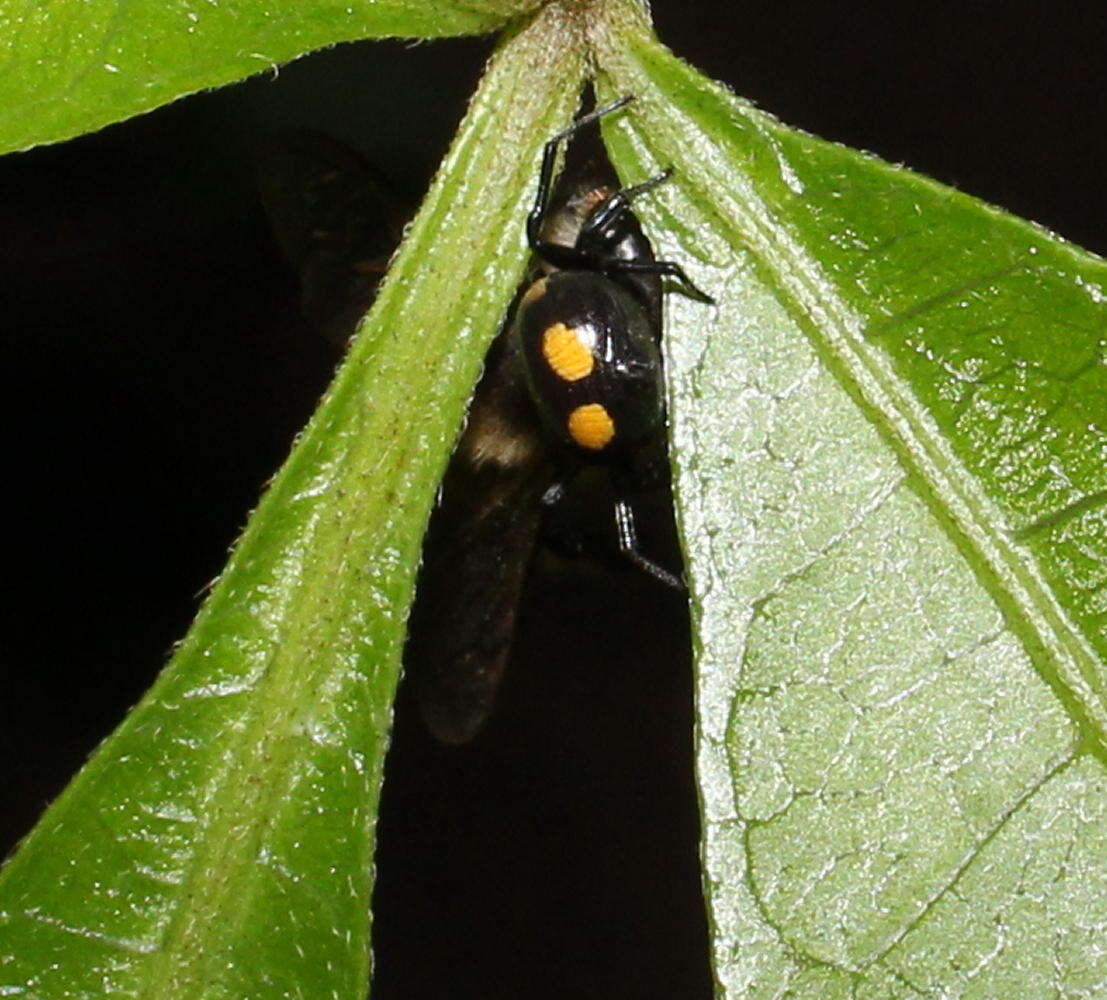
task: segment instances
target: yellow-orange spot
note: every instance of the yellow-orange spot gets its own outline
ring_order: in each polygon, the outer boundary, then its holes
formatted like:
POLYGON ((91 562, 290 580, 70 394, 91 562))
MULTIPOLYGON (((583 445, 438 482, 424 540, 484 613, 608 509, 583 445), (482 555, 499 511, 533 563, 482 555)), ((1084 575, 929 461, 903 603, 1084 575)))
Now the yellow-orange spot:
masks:
POLYGON ((578 407, 570 413, 567 426, 571 438, 577 445, 592 450, 602 450, 615 436, 615 423, 602 404, 590 403, 578 407))
POLYGON ((576 330, 568 327, 561 323, 555 323, 546 329, 543 335, 542 348, 543 354, 550 367, 557 376, 564 380, 572 382, 582 379, 592 372, 594 365, 594 357, 589 347, 584 344, 576 330))

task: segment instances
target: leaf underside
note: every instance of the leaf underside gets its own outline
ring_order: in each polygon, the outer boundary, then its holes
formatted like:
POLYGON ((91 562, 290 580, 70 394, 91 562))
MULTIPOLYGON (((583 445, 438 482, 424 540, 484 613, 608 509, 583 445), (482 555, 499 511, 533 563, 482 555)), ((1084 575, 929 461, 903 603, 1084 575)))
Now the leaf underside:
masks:
POLYGON ((294 4, 275 4, 267 0, 194 0, 170 3, 81 2, 64 4, 11 0, 0 13, 0 153, 79 135, 155 108, 192 93, 230 83, 266 71, 319 48, 350 40, 393 37, 432 38, 492 31, 535 6, 538 0, 373 0, 369 3, 332 0, 302 0, 294 4))
POLYGON ((1107 387, 1107 265, 1048 233, 912 173, 787 128, 692 71, 631 24, 599 39, 607 91, 638 94, 632 113, 608 126, 614 161, 627 181, 673 164, 676 180, 640 211, 668 258, 697 262, 692 275, 718 298, 716 312, 671 295, 667 347, 678 513, 690 565, 697 644, 698 764, 703 805, 707 896, 714 927, 716 973, 723 995, 737 998, 1102 997, 1107 985, 1107 804, 1104 652, 1107 387))

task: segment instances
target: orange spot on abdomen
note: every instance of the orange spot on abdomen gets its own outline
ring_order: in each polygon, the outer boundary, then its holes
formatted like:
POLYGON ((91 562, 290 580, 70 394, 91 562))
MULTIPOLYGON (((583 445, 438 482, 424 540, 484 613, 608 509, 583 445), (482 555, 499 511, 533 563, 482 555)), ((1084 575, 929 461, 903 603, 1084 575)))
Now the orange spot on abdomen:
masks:
POLYGON ((567 424, 570 437, 578 446, 591 450, 601 450, 609 444, 615 435, 615 424, 606 409, 598 403, 590 403, 579 406, 570 413, 567 424))
POLYGON ((542 342, 542 353, 551 370, 561 379, 572 382, 580 380, 591 373, 596 363, 590 347, 583 342, 577 330, 568 327, 561 323, 554 323, 544 331, 542 342))

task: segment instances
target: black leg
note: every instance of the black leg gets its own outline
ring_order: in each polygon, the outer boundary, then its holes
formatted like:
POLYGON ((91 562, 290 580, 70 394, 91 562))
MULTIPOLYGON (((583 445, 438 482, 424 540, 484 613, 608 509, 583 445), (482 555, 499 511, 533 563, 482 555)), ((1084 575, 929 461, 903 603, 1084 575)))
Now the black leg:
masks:
POLYGON ((541 242, 540 235, 541 227, 551 193, 554 168, 559 144, 568 139, 580 129, 603 116, 625 106, 634 96, 627 95, 578 118, 566 129, 552 138, 546 143, 543 155, 535 201, 527 220, 527 238, 532 251, 543 257, 542 248, 550 246, 541 242))
POLYGON ((648 274, 671 277, 680 282, 683 292, 690 297, 709 304, 715 304, 714 298, 701 290, 693 283, 678 263, 666 261, 644 261, 607 258, 600 265, 600 270, 606 273, 648 274))
POLYGON ((623 555, 639 568, 662 583, 683 593, 687 590, 682 579, 655 563, 642 553, 637 536, 636 523, 632 507, 624 500, 616 500, 614 509, 619 548, 623 555))
POLYGON ((672 175, 672 168, 667 168, 665 171, 639 184, 621 189, 611 194, 600 203, 583 225, 578 241, 584 242, 594 233, 600 232, 627 210, 634 199, 667 180, 672 175))

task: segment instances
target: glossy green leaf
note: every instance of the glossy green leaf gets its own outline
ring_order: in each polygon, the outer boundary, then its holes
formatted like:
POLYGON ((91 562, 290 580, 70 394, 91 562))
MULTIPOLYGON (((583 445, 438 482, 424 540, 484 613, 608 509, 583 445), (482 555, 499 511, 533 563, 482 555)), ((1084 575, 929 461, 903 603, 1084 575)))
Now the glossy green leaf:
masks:
POLYGON ((526 255, 522 229, 542 139, 567 121, 576 103, 582 70, 581 57, 560 43, 565 26, 554 9, 505 43, 491 64, 463 126, 332 389, 257 510, 194 627, 149 695, 90 761, 0 874, 0 995, 42 998, 124 996, 197 999, 314 997, 362 999, 367 988, 373 824, 407 610, 428 510, 480 363, 521 277, 526 255))
POLYGON ((640 209, 667 256, 681 261, 719 300, 716 310, 671 295, 667 344, 679 519, 689 559, 697 640, 698 764, 704 812, 705 871, 721 994, 735 998, 1092 998, 1107 993, 1107 815, 1105 675, 1107 588, 1107 267, 1104 262, 1025 222, 900 168, 787 128, 674 59, 634 17, 618 13, 594 32, 605 94, 634 93, 639 99, 607 129, 617 166, 628 180, 674 165, 676 176, 640 209))
POLYGON ((233 82, 277 66, 319 48, 350 40, 391 37, 431 38, 491 31, 536 5, 535 0, 304 0, 276 5, 268 0, 188 0, 184 2, 124 4, 118 0, 84 0, 68 3, 43 3, 36 0, 1 0, 0 5, 0 153, 64 139, 140 114, 194 92, 233 82))

